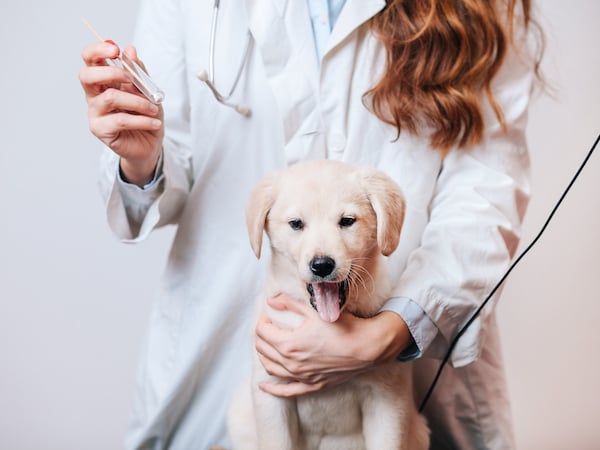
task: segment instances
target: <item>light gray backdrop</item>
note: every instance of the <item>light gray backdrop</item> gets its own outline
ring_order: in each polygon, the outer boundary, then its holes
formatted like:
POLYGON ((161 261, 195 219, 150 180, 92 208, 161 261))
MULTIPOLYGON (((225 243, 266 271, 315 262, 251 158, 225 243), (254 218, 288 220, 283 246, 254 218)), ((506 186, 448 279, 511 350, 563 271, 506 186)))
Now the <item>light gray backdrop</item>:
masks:
MULTIPOLYGON (((99 145, 88 131, 84 98, 77 77, 82 47, 95 39, 83 25, 80 16, 86 16, 103 36, 124 44, 130 43, 137 2, 75 0, 2 2, 0 6, 0 89, 0 435, 0 450, 103 450, 119 448, 126 423, 136 363, 153 292, 165 262, 172 229, 159 230, 148 242, 135 246, 119 244, 108 231, 96 185, 99 145)), ((509 279, 499 310, 519 447, 525 450, 597 449, 600 441, 600 400, 598 347, 600 343, 600 153, 599 149, 540 244, 509 279)), ((600 130, 600 54, 598 50, 600 5, 597 0, 539 1, 539 18, 546 28, 548 43, 544 70, 557 89, 555 98, 541 97, 531 110, 530 142, 534 167, 534 195, 527 219, 523 246, 531 240, 600 130)))

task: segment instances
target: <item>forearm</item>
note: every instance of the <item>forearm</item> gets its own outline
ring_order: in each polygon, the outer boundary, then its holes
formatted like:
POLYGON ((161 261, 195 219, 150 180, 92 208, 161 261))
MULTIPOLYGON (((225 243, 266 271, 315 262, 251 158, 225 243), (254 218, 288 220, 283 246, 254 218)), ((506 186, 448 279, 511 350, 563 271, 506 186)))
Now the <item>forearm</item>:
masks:
POLYGON ((415 345, 412 334, 405 320, 398 314, 389 310, 385 310, 371 318, 367 319, 361 334, 360 341, 371 343, 371 346, 364 348, 365 353, 364 357, 375 365, 391 362, 398 359, 398 355, 400 355, 415 345))
POLYGON ((156 173, 163 170, 161 166, 159 169, 159 163, 162 163, 162 154, 161 147, 160 147, 153 151, 151 157, 142 160, 130 159, 122 157, 120 158, 119 173, 121 181, 134 185, 140 188, 147 189, 147 186, 157 179, 156 173))

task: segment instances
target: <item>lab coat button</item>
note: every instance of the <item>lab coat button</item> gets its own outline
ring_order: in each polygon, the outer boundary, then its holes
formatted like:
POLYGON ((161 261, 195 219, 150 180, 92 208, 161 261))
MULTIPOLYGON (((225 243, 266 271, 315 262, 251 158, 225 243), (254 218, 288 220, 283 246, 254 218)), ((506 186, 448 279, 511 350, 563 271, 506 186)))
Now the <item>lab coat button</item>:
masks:
POLYGON ((331 132, 328 140, 328 144, 330 151, 335 152, 343 152, 346 145, 346 141, 345 137, 342 133, 338 132, 331 132))

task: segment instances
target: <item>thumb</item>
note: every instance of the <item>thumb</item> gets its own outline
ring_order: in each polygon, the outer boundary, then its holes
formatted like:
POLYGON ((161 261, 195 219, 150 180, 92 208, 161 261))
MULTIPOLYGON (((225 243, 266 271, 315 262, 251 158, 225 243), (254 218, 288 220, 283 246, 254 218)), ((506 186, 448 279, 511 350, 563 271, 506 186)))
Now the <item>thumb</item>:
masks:
POLYGON ((147 70, 144 64, 139 60, 138 59, 137 49, 133 46, 129 46, 125 47, 124 52, 125 53, 126 53, 128 57, 134 61, 147 73, 147 70))
POLYGON ((277 296, 267 299, 267 303, 271 308, 282 311, 291 311, 301 315, 306 316, 310 311, 310 307, 303 301, 294 299, 284 294, 278 294, 277 296))

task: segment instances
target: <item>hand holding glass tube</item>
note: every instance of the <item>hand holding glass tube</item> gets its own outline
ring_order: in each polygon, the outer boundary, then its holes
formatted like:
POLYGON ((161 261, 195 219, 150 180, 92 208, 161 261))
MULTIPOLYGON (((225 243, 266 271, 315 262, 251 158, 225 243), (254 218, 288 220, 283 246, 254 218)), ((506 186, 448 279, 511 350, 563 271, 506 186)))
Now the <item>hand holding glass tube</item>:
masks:
MULTIPOLYGON (((160 104, 164 98, 164 93, 153 81, 144 69, 143 69, 124 52, 119 51, 119 55, 115 58, 111 59, 106 59, 107 64, 116 66, 124 69, 127 73, 131 81, 142 94, 155 104, 160 104)), ((89 29, 100 41, 104 41, 112 44, 118 47, 114 41, 108 40, 104 40, 96 31, 86 19, 82 18, 83 22, 89 29)))
POLYGON ((164 95, 138 63, 135 47, 129 47, 123 51, 112 41, 102 39, 88 23, 88 27, 101 41, 86 46, 81 54, 86 66, 80 70, 79 78, 85 94, 88 107, 88 119, 91 132, 116 154, 119 156, 120 174, 125 181, 142 187, 152 180, 162 151, 162 142, 164 134, 162 102, 164 95))

